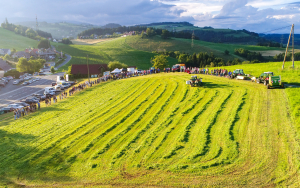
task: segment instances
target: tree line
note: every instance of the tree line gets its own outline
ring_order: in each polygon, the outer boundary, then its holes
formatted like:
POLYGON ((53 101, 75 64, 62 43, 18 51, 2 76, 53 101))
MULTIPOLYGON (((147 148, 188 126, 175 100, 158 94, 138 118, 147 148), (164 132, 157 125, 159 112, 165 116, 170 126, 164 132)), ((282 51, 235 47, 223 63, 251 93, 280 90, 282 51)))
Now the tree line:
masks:
POLYGON ((3 28, 9 30, 16 33, 17 34, 21 35, 26 36, 33 39, 49 38, 53 38, 52 37, 51 33, 49 33, 39 30, 35 31, 31 28, 24 26, 19 25, 15 25, 11 23, 8 22, 7 18, 4 20, 6 21, 1 24, 2 29, 3 28))
POLYGON ((205 52, 194 53, 191 55, 187 53, 183 52, 175 51, 167 51, 159 52, 155 51, 152 53, 155 53, 167 56, 174 58, 176 58, 180 64, 184 64, 188 67, 198 67, 202 68, 206 67, 210 67, 227 66, 234 65, 242 63, 240 59, 236 58, 234 60, 230 60, 226 62, 223 59, 223 58, 216 57, 212 51, 209 55, 209 53, 205 52))
MULTIPOLYGON (((273 58, 274 61, 277 62, 284 61, 284 59, 285 53, 279 53, 281 54, 276 54, 273 58)), ((296 61, 300 61, 300 52, 296 52, 298 53, 294 53, 294 60, 296 61)), ((286 59, 286 61, 292 61, 292 53, 288 53, 286 59)))
POLYGON ((241 48, 236 49, 234 50, 234 54, 238 55, 239 56, 243 57, 250 61, 253 61, 258 60, 256 61, 263 62, 265 60, 262 55, 261 53, 257 52, 252 52, 248 50, 241 48))

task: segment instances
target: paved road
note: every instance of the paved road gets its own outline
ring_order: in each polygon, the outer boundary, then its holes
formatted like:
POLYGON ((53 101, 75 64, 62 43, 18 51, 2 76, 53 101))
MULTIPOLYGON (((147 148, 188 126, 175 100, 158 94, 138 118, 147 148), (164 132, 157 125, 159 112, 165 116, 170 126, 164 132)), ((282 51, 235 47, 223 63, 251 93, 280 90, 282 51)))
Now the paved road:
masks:
POLYGON ((63 75, 63 73, 57 73, 57 74, 45 76, 40 76, 41 80, 32 83, 32 84, 24 86, 20 85, 13 85, 13 80, 10 81, 6 87, 2 88, 1 87, 0 96, 0 108, 6 106, 11 103, 13 103, 32 95, 32 94, 37 93, 43 94, 45 86, 46 87, 50 87, 52 82, 56 81, 58 75, 63 75))
POLYGON ((61 64, 54 68, 58 68, 57 69, 63 66, 68 63, 71 59, 73 57, 69 56, 71 55, 65 54, 67 57, 65 61, 61 64))

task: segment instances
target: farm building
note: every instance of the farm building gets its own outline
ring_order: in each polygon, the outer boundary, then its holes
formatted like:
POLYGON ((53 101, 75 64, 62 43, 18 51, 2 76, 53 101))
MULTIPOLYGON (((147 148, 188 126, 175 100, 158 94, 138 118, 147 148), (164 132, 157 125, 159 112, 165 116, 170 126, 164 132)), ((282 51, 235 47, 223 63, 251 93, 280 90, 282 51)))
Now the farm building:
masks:
MULTIPOLYGON (((92 64, 90 65, 89 66, 89 74, 92 75, 102 75, 103 73, 104 72, 108 70, 107 64, 92 64)), ((71 70, 71 74, 75 75, 79 74, 84 75, 88 75, 88 70, 87 65, 83 64, 73 64, 71 70)))
POLYGON ((0 77, 3 77, 5 72, 6 72, 12 69, 13 68, 2 59, 0 59, 0 77))
POLYGON ((11 50, 9 49, 0 49, 0 55, 7 55, 5 54, 11 55, 11 50))

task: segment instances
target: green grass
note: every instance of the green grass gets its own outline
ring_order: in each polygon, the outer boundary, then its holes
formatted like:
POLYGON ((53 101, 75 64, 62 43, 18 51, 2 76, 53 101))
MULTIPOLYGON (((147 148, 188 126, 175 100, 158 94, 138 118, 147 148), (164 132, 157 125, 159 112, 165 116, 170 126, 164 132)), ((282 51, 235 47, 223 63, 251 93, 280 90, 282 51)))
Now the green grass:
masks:
MULTIPOLYGON (((250 82, 233 80, 207 75, 202 75, 205 87, 192 88, 184 83, 192 75, 176 73, 161 74, 151 75, 104 83, 88 89, 31 115, 14 122, 10 116, 0 119, 0 185, 17 186, 23 185, 30 186, 88 186, 161 187, 165 186, 192 187, 283 187, 288 186, 297 187, 299 180, 299 123, 295 122, 287 93, 288 89, 278 89, 268 90, 262 85, 250 82)), ((289 89, 296 94, 295 88, 289 89)))
MULTIPOLYGON (((149 69, 152 65, 150 61, 156 54, 149 52, 135 49, 131 47, 125 43, 126 38, 117 38, 119 39, 112 40, 95 45, 69 45, 53 44, 57 49, 71 55, 72 59, 68 64, 60 68, 60 70, 67 70, 71 64, 86 64, 86 56, 89 55, 89 64, 103 64, 101 63, 107 64, 111 61, 119 61, 126 64, 130 66, 136 66, 141 69, 149 69)), ((169 63, 169 67, 178 62, 177 59, 172 58, 168 58, 169 63)))
POLYGON ((37 48, 38 42, 38 41, 32 39, 19 35, 15 34, 15 33, 2 28, 0 28, 0 48, 9 49, 13 50, 11 49, 15 48, 18 51, 22 51, 26 49, 27 48, 37 48))

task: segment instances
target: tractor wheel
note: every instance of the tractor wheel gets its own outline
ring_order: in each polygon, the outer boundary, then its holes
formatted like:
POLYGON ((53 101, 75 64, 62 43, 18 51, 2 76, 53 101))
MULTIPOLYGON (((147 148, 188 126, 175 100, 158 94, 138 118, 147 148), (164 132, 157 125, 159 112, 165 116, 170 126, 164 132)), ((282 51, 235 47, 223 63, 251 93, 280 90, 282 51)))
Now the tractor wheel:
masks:
POLYGON ((264 81, 264 85, 267 86, 267 81, 264 81))
POLYGON ((270 85, 269 84, 266 85, 268 90, 269 88, 270 90, 270 85))

